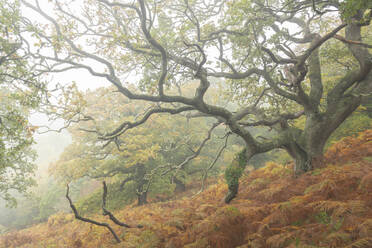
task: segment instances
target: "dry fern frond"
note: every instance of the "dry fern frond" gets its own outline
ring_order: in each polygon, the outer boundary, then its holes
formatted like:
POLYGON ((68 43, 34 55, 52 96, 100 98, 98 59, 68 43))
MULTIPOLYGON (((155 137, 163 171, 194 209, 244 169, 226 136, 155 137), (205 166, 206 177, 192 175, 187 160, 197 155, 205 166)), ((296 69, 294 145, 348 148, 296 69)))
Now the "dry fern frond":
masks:
POLYGON ((331 233, 331 234, 327 236, 326 241, 330 244, 330 248, 338 248, 345 244, 350 243, 350 242, 352 239, 351 235, 347 233, 343 232, 337 232, 335 233, 331 233))
POLYGON ((264 219, 263 222, 266 223, 267 223, 273 226, 283 226, 287 224, 289 224, 289 219, 286 213, 279 210, 277 210, 271 214, 264 219))
POLYGON ((271 248, 279 248, 286 247, 292 242, 295 240, 294 233, 281 233, 283 234, 279 234, 269 237, 266 241, 267 246, 271 248))
POLYGON ((271 182, 270 181, 264 178, 257 178, 250 182, 249 186, 247 187, 249 191, 257 191, 262 189, 267 185, 271 182))
POLYGON ((241 248, 247 248, 245 247, 252 248, 264 248, 266 246, 265 241, 265 240, 260 234, 256 233, 251 235, 250 235, 246 237, 247 244, 245 246, 241 246, 241 248))
POLYGON ((347 137, 338 142, 329 148, 325 156, 327 161, 334 163, 357 160, 362 157, 372 156, 372 129, 370 129, 360 133, 358 137, 347 137))
POLYGON ((362 238, 364 239, 360 239, 356 241, 351 244, 344 247, 345 248, 371 248, 372 246, 372 238, 362 238))
POLYGON ((346 203, 347 207, 352 214, 359 215, 365 213, 366 209, 366 203, 364 201, 356 200, 351 200, 346 203))
POLYGON ((359 236, 363 238, 365 238, 372 235, 372 219, 368 219, 364 221, 358 228, 359 232, 359 236))
POLYGON ((358 189, 359 191, 367 193, 372 191, 372 172, 370 173, 369 173, 363 177, 358 187, 358 189))
POLYGON ((289 200, 292 204, 297 205, 302 205, 310 201, 311 199, 312 198, 308 195, 302 195, 300 196, 295 196, 290 198, 289 200))
POLYGON ((298 244, 294 243, 287 247, 288 248, 300 248, 298 247, 303 248, 320 248, 319 246, 311 245, 300 243, 298 244))
POLYGON ((336 184, 333 180, 327 179, 317 184, 309 186, 305 191, 305 194, 319 194, 323 196, 328 197, 333 193, 336 188, 336 184))
POLYGON ((261 191, 259 194, 261 195, 263 200, 268 201, 274 198, 274 195, 281 192, 283 190, 283 186, 279 185, 272 185, 271 187, 261 191))
POLYGON ((345 210, 347 209, 344 203, 339 201, 316 201, 318 202, 314 202, 307 205, 315 210, 315 211, 320 212, 327 212, 328 214, 332 214, 336 209, 340 209, 344 208, 345 210))
POLYGON ((364 201, 356 200, 352 201, 350 201, 346 202, 335 208, 332 214, 333 217, 339 217, 348 215, 352 215, 351 214, 356 216, 364 214, 366 210, 366 205, 364 201))

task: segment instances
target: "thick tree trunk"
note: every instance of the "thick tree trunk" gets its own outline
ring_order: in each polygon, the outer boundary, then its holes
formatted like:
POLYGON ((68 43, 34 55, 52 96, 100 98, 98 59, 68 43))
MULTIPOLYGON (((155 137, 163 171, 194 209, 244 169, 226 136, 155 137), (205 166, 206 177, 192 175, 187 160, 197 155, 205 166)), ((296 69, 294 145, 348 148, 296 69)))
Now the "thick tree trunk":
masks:
POLYGON ((301 134, 292 136, 292 139, 286 148, 289 154, 291 155, 295 162, 294 174, 298 175, 311 170, 323 166, 323 156, 325 144, 333 132, 344 122, 347 117, 351 115, 360 104, 361 102, 360 98, 352 96, 348 97, 345 97, 337 103, 333 103, 335 106, 330 107, 330 110, 323 114, 315 113, 311 113, 306 115, 307 118, 304 130, 301 134))
POLYGON ((323 152, 324 144, 322 143, 317 144, 317 146, 312 149, 304 149, 300 147, 300 145, 295 142, 291 142, 293 143, 286 149, 289 154, 293 159, 295 164, 294 167, 294 174, 297 175, 313 170, 314 168, 318 168, 323 166, 323 152))
MULTIPOLYGON (((339 99, 334 99, 328 103, 328 108, 326 112, 321 113, 310 111, 306 114, 306 122, 304 130, 293 128, 284 128, 279 132, 278 147, 285 148, 295 161, 294 174, 298 175, 314 169, 323 166, 323 157, 324 147, 329 137, 340 125, 348 116, 350 116, 361 103, 361 97, 350 94, 339 99)), ((247 149, 245 149, 237 155, 229 167, 225 170, 225 178, 227 182, 229 190, 224 200, 227 204, 237 195, 239 186, 239 180, 248 161, 253 155, 269 151, 274 148, 266 148, 264 145, 261 147, 254 144, 249 147, 250 143, 247 141, 247 149)))

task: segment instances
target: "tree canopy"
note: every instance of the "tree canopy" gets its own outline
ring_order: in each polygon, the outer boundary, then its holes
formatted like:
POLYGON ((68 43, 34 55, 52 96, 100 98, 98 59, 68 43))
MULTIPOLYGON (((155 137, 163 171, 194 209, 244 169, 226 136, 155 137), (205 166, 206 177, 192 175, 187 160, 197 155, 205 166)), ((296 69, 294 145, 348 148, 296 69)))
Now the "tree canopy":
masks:
POLYGON ((32 177, 34 169, 33 162, 35 155, 31 147, 33 140, 32 135, 35 130, 28 122, 30 111, 38 106, 44 86, 38 78, 38 73, 32 67, 31 56, 26 49, 24 39, 22 35, 23 31, 20 25, 20 14, 19 10, 20 6, 18 1, 0 1, 0 110, 0 198, 5 199, 9 205, 15 205, 15 198, 11 195, 17 192, 24 193, 28 187, 34 184, 32 177))
MULTIPOLYGON (((143 0, 133 1, 86 0, 78 3, 74 1, 67 3, 53 2, 53 11, 48 11, 36 1, 21 1, 24 6, 32 9, 43 19, 45 23, 29 24, 27 29, 32 32, 38 48, 34 58, 40 59, 39 72, 57 73, 74 69, 85 69, 99 80, 105 80, 111 83, 119 93, 132 100, 140 100, 153 103, 146 113, 136 120, 124 120, 107 130, 97 128, 89 131, 96 133, 101 141, 114 144, 118 139, 149 120, 151 116, 162 113, 174 115, 183 113, 193 117, 214 117, 217 123, 223 123, 234 133, 244 140, 245 147, 226 170, 226 177, 229 188, 225 201, 229 202, 237 195, 239 178, 251 156, 277 149, 285 149, 295 161, 295 173, 302 173, 322 165, 323 149, 329 137, 369 96, 372 90, 372 60, 369 50, 371 46, 362 34, 370 25, 372 14, 371 5, 365 1, 274 0, 204 1, 147 1, 143 0), (216 81, 223 83, 228 96, 241 104, 229 108, 225 105, 208 101, 204 96, 216 81), (325 48, 336 39, 339 48, 336 54, 348 54, 346 63, 329 63, 325 48), (255 137, 249 127, 265 126, 271 131, 269 135, 255 137), (193 81, 199 82, 192 95, 183 94, 182 89, 193 81), (304 126, 295 126, 294 120, 303 118, 304 126), (178 92, 171 91, 171 87, 178 87, 178 92), (333 73, 331 78, 325 72, 333 73), (347 6, 358 6, 351 9, 347 6)), ((65 94, 68 103, 76 104, 65 104, 63 113, 69 112, 67 124, 84 120, 94 122, 96 117, 88 117, 81 113, 78 102, 73 101, 74 94, 65 94)))
POLYGON ((152 106, 146 102, 133 102, 114 90, 114 86, 109 88, 101 88, 88 92, 83 96, 86 102, 83 111, 85 116, 100 116, 99 120, 78 123, 70 126, 69 130, 73 138, 73 143, 67 147, 58 161, 50 167, 50 171, 60 180, 66 182, 83 178, 98 179, 108 179, 110 183, 119 185, 119 189, 127 200, 131 199, 133 195, 137 195, 139 205, 146 203, 147 193, 173 193, 173 190, 181 191, 185 190, 185 183, 189 180, 211 172, 226 147, 227 139, 224 128, 219 128, 209 119, 198 120, 194 119, 187 120, 188 116, 177 116, 173 117, 166 115, 151 116, 148 121, 139 127, 131 130, 111 143, 97 139, 97 133, 88 131, 96 128, 109 130, 123 120, 133 121, 152 106), (221 135, 220 139, 216 138, 215 132, 221 135), (220 153, 215 155, 217 149, 220 149, 220 153), (129 183, 130 190, 125 190, 129 183), (211 164, 207 169, 205 164, 211 164))

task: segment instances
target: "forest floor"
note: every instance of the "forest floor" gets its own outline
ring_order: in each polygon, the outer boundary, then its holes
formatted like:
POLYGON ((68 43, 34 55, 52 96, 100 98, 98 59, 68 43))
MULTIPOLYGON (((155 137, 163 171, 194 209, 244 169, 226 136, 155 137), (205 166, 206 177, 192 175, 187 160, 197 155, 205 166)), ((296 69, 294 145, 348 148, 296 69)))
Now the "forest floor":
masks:
MULTIPOLYGON (((140 207, 128 206, 114 213, 119 220, 131 224, 143 224, 143 228, 123 228, 110 224, 119 235, 121 243, 116 242, 106 228, 75 220, 73 215, 60 213, 50 217, 48 221, 23 230, 10 232, 0 236, 0 247, 59 247, 92 247, 96 248, 104 247, 148 248, 152 247, 183 248, 230 248, 237 247, 241 248, 322 247, 348 247, 352 248, 372 247, 372 130, 368 130, 355 137, 348 137, 333 145, 325 155, 326 166, 312 171, 298 177, 293 176, 292 165, 284 166, 269 162, 265 167, 245 174, 241 180, 238 197, 227 205, 222 201, 227 189, 222 177, 217 183, 210 186, 202 193, 194 197, 186 196, 181 199, 148 204, 140 207)), ((109 223, 108 217, 98 215, 90 218, 109 223)))

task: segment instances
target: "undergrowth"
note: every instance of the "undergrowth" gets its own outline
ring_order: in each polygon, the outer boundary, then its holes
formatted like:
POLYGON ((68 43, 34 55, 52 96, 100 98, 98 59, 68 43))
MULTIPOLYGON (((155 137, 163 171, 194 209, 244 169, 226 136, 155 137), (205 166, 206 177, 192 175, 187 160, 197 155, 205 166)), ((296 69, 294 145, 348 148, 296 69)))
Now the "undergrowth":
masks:
MULTIPOLYGON (((11 232, 0 236, 0 247, 127 247, 204 248, 210 247, 217 248, 231 247, 248 248, 276 248, 289 247, 293 248, 340 247, 372 247, 372 163, 369 159, 372 155, 372 130, 368 130, 355 137, 346 138, 332 146, 325 155, 327 166, 297 177, 292 176, 291 166, 282 166, 271 162, 262 168, 245 175, 241 180, 238 197, 228 205, 221 202, 228 189, 222 179, 194 198, 186 197, 173 201, 153 203, 136 208, 133 204, 115 212, 117 218, 128 223, 136 223, 144 225, 144 229, 125 229, 114 227, 123 242, 118 245, 105 229, 75 220, 71 214, 59 214, 51 217, 47 222, 23 230, 11 232)), ((98 214, 95 218, 100 221, 109 221, 98 214)))

